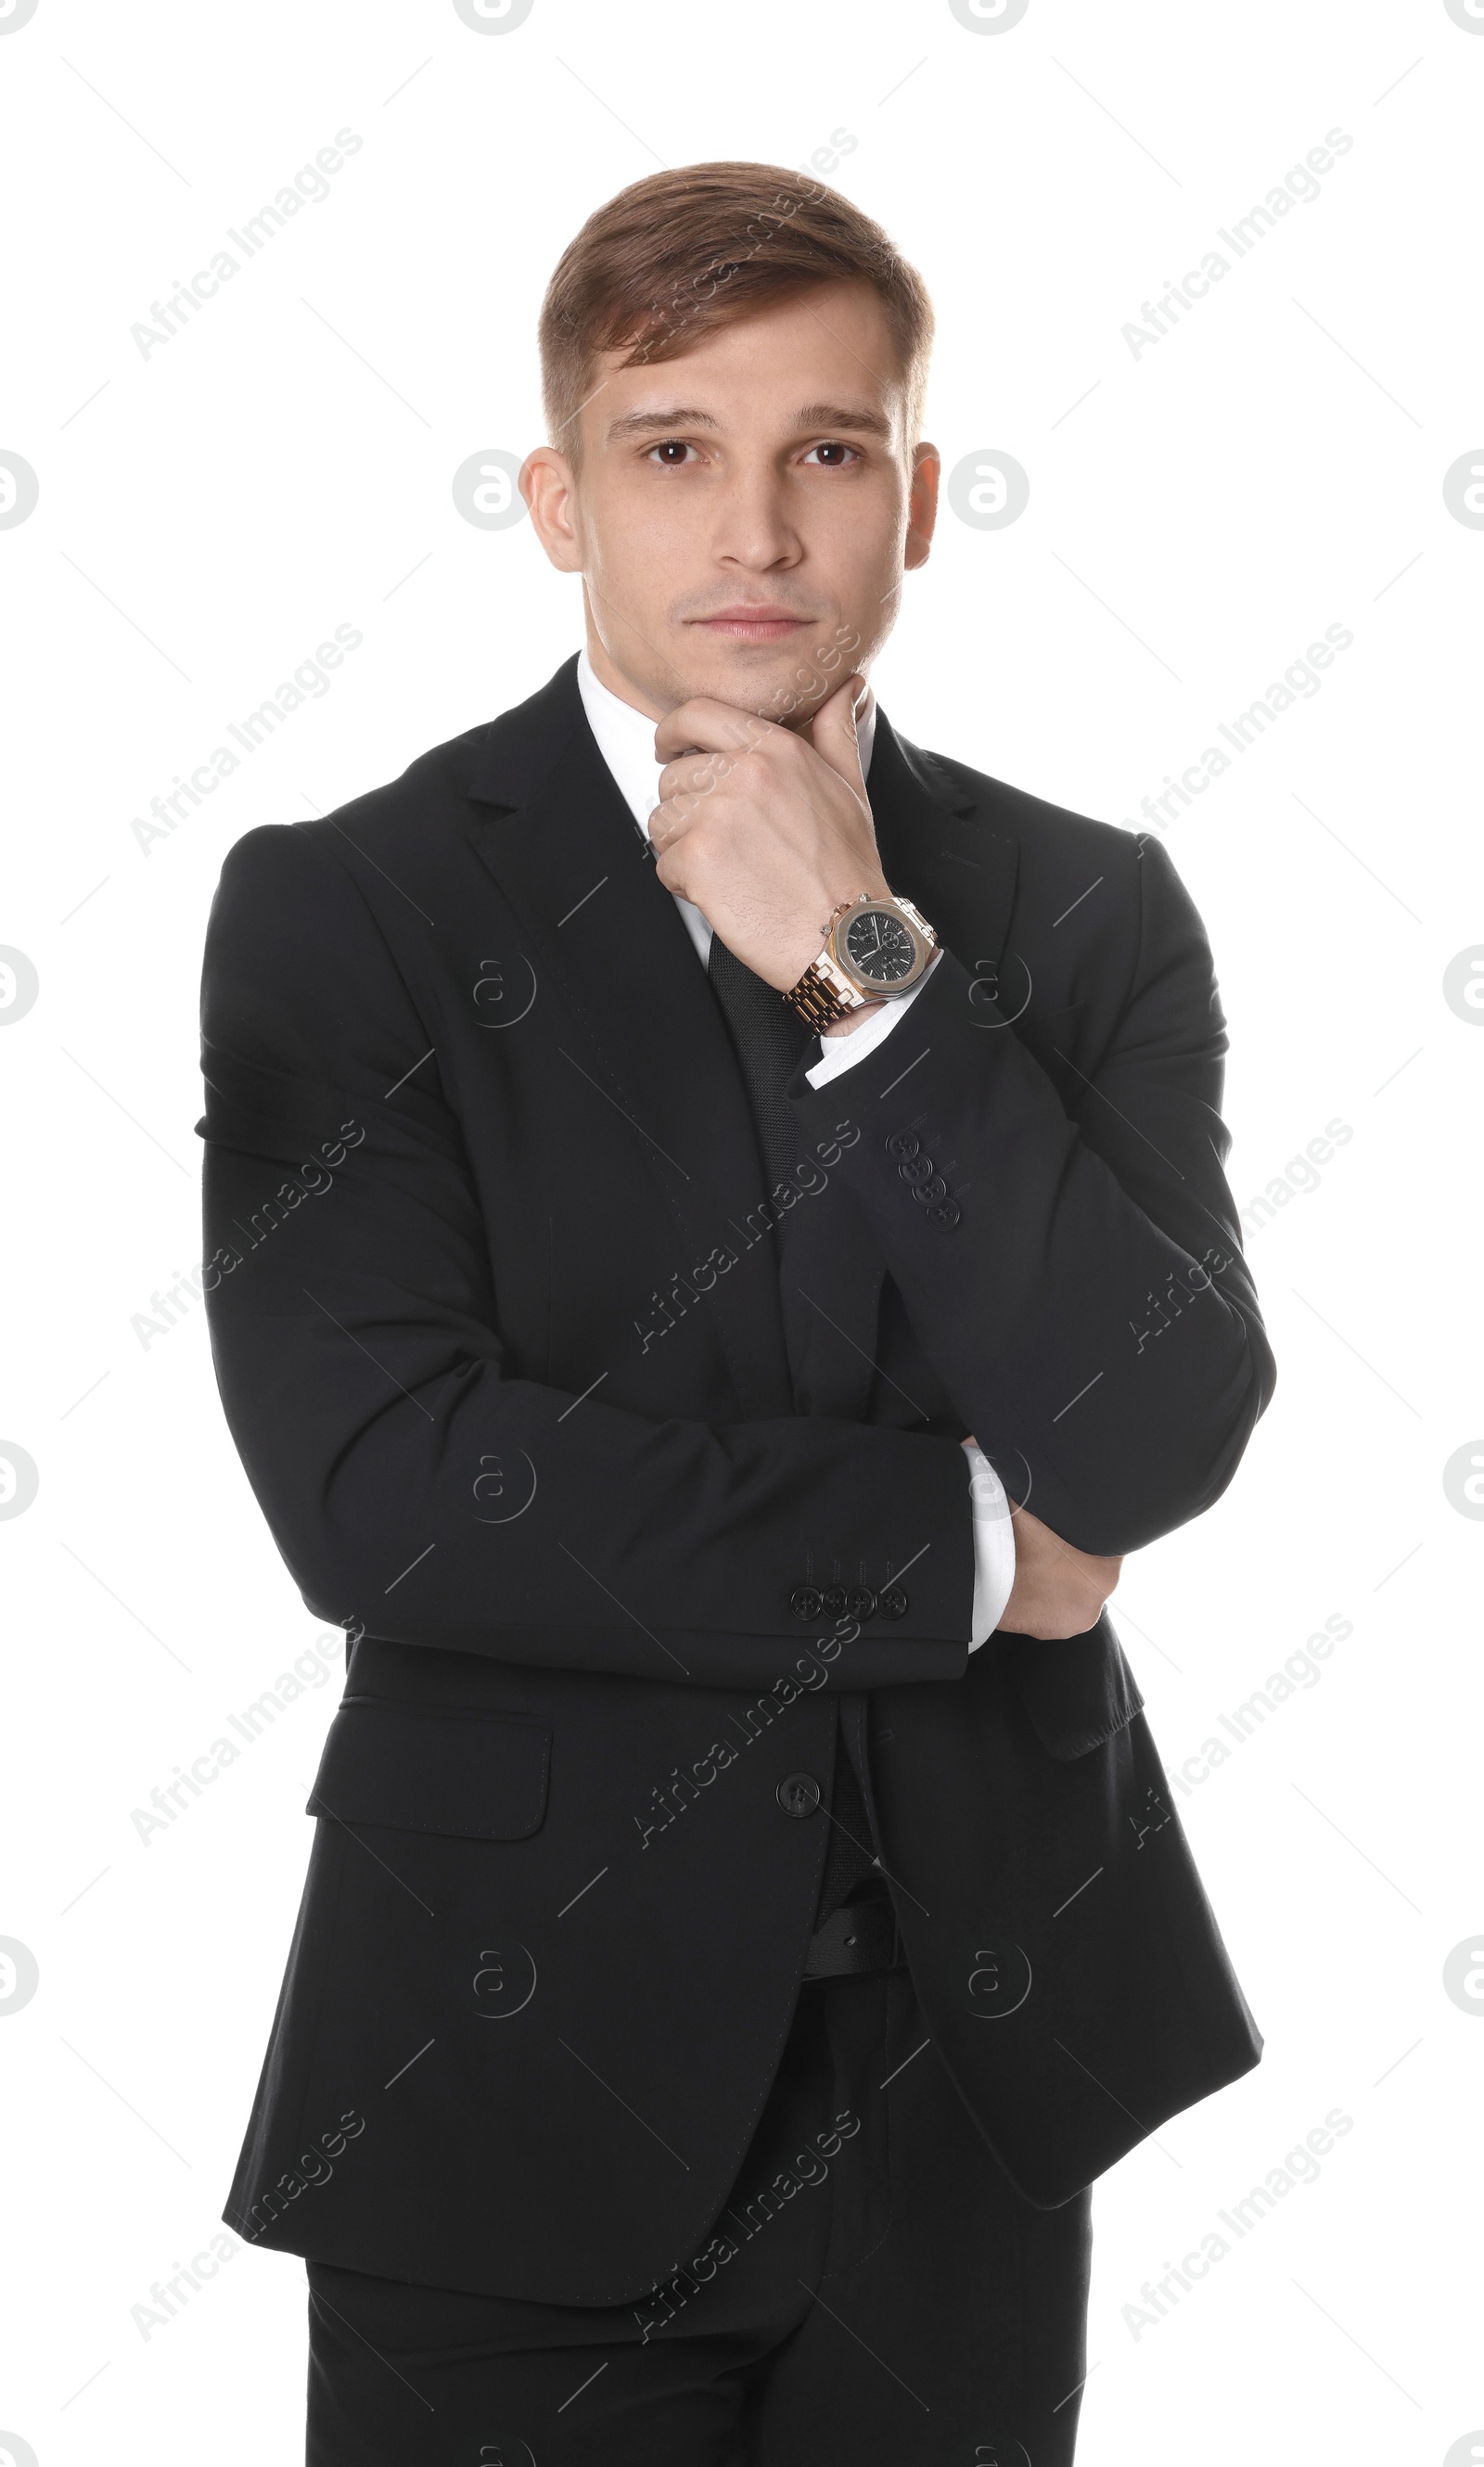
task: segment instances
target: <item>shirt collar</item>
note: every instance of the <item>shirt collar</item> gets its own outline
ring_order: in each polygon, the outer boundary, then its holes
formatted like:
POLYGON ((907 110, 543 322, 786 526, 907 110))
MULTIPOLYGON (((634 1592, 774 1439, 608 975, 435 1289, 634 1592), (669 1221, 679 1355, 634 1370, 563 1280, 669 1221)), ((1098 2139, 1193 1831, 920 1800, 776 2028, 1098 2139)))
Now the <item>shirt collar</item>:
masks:
MULTIPOLYGON (((658 781, 662 767, 654 756, 654 721, 610 690, 595 674, 585 645, 579 654, 577 676, 584 712, 600 751, 645 838, 649 836, 649 817, 659 802, 658 781)), ((864 719, 857 726, 857 740, 863 775, 868 779, 875 733, 876 704, 872 694, 864 719)))

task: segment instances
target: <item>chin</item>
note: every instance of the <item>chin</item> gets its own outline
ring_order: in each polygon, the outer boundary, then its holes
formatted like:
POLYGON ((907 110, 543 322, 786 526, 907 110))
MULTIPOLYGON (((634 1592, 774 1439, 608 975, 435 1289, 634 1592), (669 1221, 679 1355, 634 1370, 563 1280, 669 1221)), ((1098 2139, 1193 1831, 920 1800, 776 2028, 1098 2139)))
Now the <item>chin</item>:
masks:
POLYGON ((694 649, 681 667, 691 694, 705 695, 779 724, 799 727, 809 720, 850 669, 839 663, 831 681, 815 668, 807 644, 746 644, 724 640, 712 646, 710 658, 698 662, 694 649), (821 686, 817 692, 810 693, 796 673, 801 668, 810 669, 821 686), (790 695, 800 698, 791 707, 790 695))

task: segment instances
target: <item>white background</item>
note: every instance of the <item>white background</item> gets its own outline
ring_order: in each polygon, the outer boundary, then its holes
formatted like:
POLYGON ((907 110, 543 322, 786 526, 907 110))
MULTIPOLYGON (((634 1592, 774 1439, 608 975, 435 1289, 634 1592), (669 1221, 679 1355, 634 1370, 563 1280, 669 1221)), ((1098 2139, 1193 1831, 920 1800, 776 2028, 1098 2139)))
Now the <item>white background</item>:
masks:
POLYGON ((1244 1206, 1336 1119, 1353 1134, 1249 1240, 1281 1379, 1232 1490, 1210 1516, 1130 1561, 1115 1611, 1173 1770, 1332 1615, 1354 1631, 1254 1735, 1177 1800, 1267 2051, 1255 2074, 1165 2128, 1100 2184, 1082 2458, 1091 2467, 1323 2459, 1438 2467, 1484 2418, 1476 2275, 1478 2072, 1484 2020, 1444 1993, 1444 1960, 1484 1922, 1476 1846, 1480 1524, 1448 1503, 1443 1465, 1484 1432, 1477 1304, 1479 1032, 1443 999, 1447 962, 1483 939, 1476 752, 1482 532, 1449 512, 1443 474, 1484 440, 1477 281, 1484 44, 1438 0, 1032 1, 1022 23, 986 39, 935 0, 732 7, 548 0, 498 39, 470 31, 448 0, 261 0, 253 9, 43 0, 0 44, 10 378, 0 440, 39 474, 37 509, 0 536, 10 839, 1 939, 34 963, 40 997, 4 1034, 12 1324, 0 1434, 40 1467, 36 1502, 3 1528, 9 1594, 0 1931, 34 1953, 40 1989, 0 2023, 6 2126, 3 2427, 41 2462, 291 2459, 301 2439, 305 2291, 297 2260, 241 2252, 148 2339, 131 2311, 214 2234, 256 2081, 309 1845, 303 1806, 337 1682, 308 1693, 167 1830, 142 1843, 130 1819, 316 1636, 254 1505, 218 1412, 200 1304, 145 1346, 132 1322, 199 1255, 196 1005, 203 924, 225 849, 251 826, 329 810, 537 687, 578 642, 578 586, 548 570, 528 525, 480 532, 455 510, 451 474, 471 453, 540 441, 534 319, 557 253, 595 204, 659 164, 739 155, 796 166, 846 131, 836 183, 884 222, 929 281, 941 323, 927 424, 946 460, 1008 451, 1031 475, 1028 509, 1000 532, 946 519, 876 682, 906 734, 1084 813, 1124 823, 1335 622, 1355 642, 1164 837, 1209 926, 1230 1026, 1231 1181, 1244 1206), (342 622, 365 637, 332 683, 148 854, 130 826, 342 622), (362 147, 174 339, 143 356, 129 330, 344 127, 362 147), (1120 329, 1336 127, 1352 148, 1166 338, 1134 356, 1120 329), (1335 2108, 1354 2123, 1322 2165, 1152 2328, 1124 2311, 1335 2108))

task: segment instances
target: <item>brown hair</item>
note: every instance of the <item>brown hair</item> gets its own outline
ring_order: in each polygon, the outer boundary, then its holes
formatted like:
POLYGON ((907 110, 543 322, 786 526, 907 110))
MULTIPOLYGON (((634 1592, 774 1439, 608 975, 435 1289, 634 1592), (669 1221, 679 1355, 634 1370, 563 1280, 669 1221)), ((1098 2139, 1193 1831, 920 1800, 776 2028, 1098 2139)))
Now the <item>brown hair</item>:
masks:
POLYGON ((581 439, 577 415, 593 391, 597 356, 628 347, 627 368, 678 357, 705 334, 819 283, 854 279, 869 282, 882 304, 906 392, 907 444, 920 435, 934 319, 926 287, 879 225, 840 193, 789 170, 750 162, 722 161, 662 171, 628 186, 595 212, 565 249, 547 286, 538 326, 543 397, 552 439, 576 465, 581 439))

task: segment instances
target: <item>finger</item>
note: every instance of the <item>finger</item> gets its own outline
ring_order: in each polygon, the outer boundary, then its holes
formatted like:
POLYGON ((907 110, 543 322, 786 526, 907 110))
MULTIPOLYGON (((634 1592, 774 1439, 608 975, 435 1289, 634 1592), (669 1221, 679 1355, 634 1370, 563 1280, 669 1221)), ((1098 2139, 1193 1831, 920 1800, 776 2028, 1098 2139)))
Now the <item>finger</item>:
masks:
POLYGON ((774 735, 788 734, 769 722, 712 697, 698 696, 674 708, 657 725, 655 733, 655 757, 663 763, 690 752, 742 752, 774 735))
POLYGON ((853 672, 822 706, 810 724, 810 739, 813 748, 863 801, 866 795, 856 733, 856 706, 866 690, 866 681, 859 672, 853 672))
POLYGON ((697 805, 694 798, 662 800, 652 810, 649 818, 649 844, 657 854, 675 847, 685 836, 696 815, 697 805))
POLYGON ((658 793, 661 800, 684 795, 695 796, 707 794, 725 779, 739 758, 730 751, 682 754, 665 765, 658 781, 658 793))

